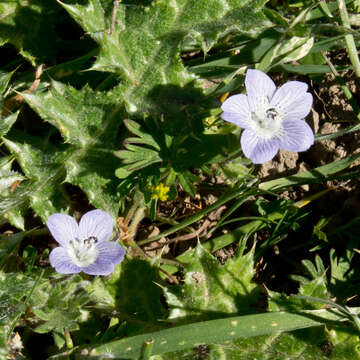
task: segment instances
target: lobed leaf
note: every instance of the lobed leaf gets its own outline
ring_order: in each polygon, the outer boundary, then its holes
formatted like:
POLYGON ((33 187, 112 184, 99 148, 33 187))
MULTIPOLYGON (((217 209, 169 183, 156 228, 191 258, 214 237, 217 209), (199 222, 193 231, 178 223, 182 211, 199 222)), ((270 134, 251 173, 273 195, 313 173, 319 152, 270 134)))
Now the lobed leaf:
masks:
POLYGON ((184 284, 180 286, 164 287, 164 291, 170 311, 169 319, 178 323, 190 323, 195 321, 199 321, 212 319, 229 314, 244 314, 249 313, 258 299, 259 290, 256 284, 252 283, 252 278, 254 274, 254 267, 253 258, 254 248, 246 254, 243 254, 241 248, 235 257, 228 259, 225 265, 221 265, 212 255, 199 244, 191 251, 190 262, 186 265, 185 273, 184 284))
POLYGON ((19 134, 18 141, 4 140, 5 144, 18 161, 28 180, 0 202, 0 215, 7 215, 12 209, 24 206, 29 203, 45 222, 50 214, 62 211, 68 207, 68 203, 62 182, 68 182, 79 187, 87 194, 90 202, 96 207, 107 211, 116 217, 119 207, 115 189, 114 172, 120 163, 113 154, 118 120, 117 97, 109 93, 98 93, 86 87, 79 91, 70 86, 53 81, 52 86, 48 92, 40 92, 23 95, 28 104, 44 119, 57 128, 67 144, 61 147, 55 147, 37 139, 31 144, 29 139, 19 134))
POLYGON ((264 2, 260 0, 161 0, 140 4, 134 1, 119 4, 114 29, 110 23, 112 0, 90 0, 85 4, 60 2, 64 7, 83 28, 100 45, 100 53, 91 69, 116 73, 121 77, 121 82, 116 88, 129 113, 141 113, 145 112, 170 114, 177 114, 190 104, 198 103, 203 97, 202 92, 195 84, 196 77, 185 69, 180 59, 180 47, 183 39, 190 38, 197 42, 205 54, 215 44, 218 38, 228 32, 251 31, 265 26, 266 22, 260 11, 264 2))
POLYGON ((20 53, 23 56, 34 65, 38 62, 38 60, 42 61, 46 58, 51 58, 55 56, 56 50, 56 42, 53 40, 56 39, 55 24, 58 18, 59 9, 54 2, 45 0, 38 0, 29 2, 20 0, 15 0, 11 1, 0 1, 0 46, 10 42, 20 53))

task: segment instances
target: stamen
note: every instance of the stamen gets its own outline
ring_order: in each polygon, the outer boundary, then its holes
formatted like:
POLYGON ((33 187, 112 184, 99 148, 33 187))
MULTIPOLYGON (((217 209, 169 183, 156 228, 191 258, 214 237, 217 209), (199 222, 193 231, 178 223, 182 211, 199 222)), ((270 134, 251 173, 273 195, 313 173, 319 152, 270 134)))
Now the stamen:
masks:
POLYGON ((90 236, 90 237, 83 240, 84 246, 85 244, 87 248, 90 248, 99 241, 98 240, 95 236, 90 236))
POLYGON ((278 114, 275 108, 270 108, 266 110, 266 114, 267 118, 271 118, 273 121, 278 115, 278 114))

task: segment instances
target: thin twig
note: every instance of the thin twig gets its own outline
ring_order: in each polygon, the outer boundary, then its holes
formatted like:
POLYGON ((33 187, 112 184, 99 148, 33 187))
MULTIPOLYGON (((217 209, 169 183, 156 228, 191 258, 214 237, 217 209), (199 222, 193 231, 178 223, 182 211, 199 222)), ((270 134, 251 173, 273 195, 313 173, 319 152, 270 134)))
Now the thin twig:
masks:
MULTIPOLYGON (((20 107, 24 100, 23 95, 22 97, 21 93, 18 93, 12 97, 5 102, 3 106, 2 115, 5 116, 9 115, 14 112, 15 112, 16 109, 20 107)), ((43 73, 44 68, 44 64, 40 64, 36 69, 35 76, 35 78, 32 84, 27 90, 23 91, 23 93, 27 93, 34 92, 37 88, 40 82, 41 77, 43 73)))
POLYGON ((200 236, 199 235, 212 223, 208 220, 205 220, 202 226, 197 230, 189 234, 182 235, 168 241, 169 242, 164 243, 159 246, 155 247, 152 247, 149 251, 157 250, 162 248, 173 243, 181 241, 185 241, 193 239, 200 236))
POLYGON ((169 281, 177 285, 179 285, 179 281, 172 275, 165 270, 163 268, 159 267, 159 270, 162 272, 168 277, 169 281))
POLYGON ((120 0, 114 0, 113 5, 113 9, 111 21, 111 27, 109 33, 110 35, 114 33, 115 29, 115 24, 117 12, 118 7, 120 0))

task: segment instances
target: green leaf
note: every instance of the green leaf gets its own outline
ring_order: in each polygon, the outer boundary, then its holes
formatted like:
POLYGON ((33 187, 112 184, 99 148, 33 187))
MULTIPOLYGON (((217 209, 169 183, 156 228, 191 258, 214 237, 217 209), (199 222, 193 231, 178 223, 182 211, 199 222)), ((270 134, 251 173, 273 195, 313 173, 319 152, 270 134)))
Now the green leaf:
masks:
POLYGON ((53 40, 57 38, 55 30, 55 25, 57 21, 60 8, 54 1, 38 0, 29 2, 21 0, 13 0, 11 1, 0 1, 0 8, 1 19, 0 26, 0 46, 6 43, 10 43, 28 60, 34 65, 40 62, 55 56, 56 52, 56 41, 53 40))
POLYGON ((15 171, 11 170, 11 165, 13 161, 14 160, 9 157, 3 157, 0 161, 0 194, 4 196, 9 192, 11 187, 15 182, 24 180, 25 178, 24 176, 19 173, 15 171))
POLYGON ((302 185, 321 181, 325 181, 329 176, 337 173, 347 168, 356 160, 360 157, 360 154, 356 154, 346 158, 336 161, 330 163, 323 166, 318 167, 308 171, 301 172, 297 174, 291 176, 273 180, 261 183, 259 186, 262 190, 279 191, 292 186, 298 186, 302 185))
MULTIPOLYGON (((11 78, 14 72, 6 72, 0 71, 0 95, 3 95, 5 92, 7 88, 11 78)), ((1 3, 0 5, 0 10, 1 8, 1 3)))
POLYGON ((246 358, 251 359, 256 359, 269 360, 273 359, 280 360, 327 360, 320 346, 322 341, 326 339, 322 328, 310 328, 308 329, 299 330, 289 333, 279 333, 267 336, 240 339, 227 343, 210 345, 209 350, 209 358, 214 360, 220 357, 225 360, 246 358))
MULTIPOLYGON (((115 358, 138 359, 144 342, 153 339, 154 343, 152 354, 158 355, 174 351, 192 348, 201 344, 211 344, 222 342, 245 337, 250 337, 268 334, 274 334, 280 332, 317 326, 333 321, 343 320, 342 316, 335 311, 330 311, 325 309, 306 311, 297 314, 285 312, 246 315, 221 319, 199 322, 187 325, 179 326, 157 332, 130 337, 110 342, 99 346, 95 346, 90 350, 92 356, 105 357, 110 353, 115 358)), ((260 346, 259 338, 254 341, 260 346)), ((80 354, 82 349, 78 349, 75 353, 80 354)), ((279 343, 278 348, 283 344, 279 343)), ((283 346, 283 351, 287 350, 283 346)), ((277 339, 277 335, 273 338, 277 339)))
POLYGON ((64 179, 65 173, 63 166, 63 156, 64 154, 48 147, 47 153, 36 147, 29 144, 24 144, 4 139, 5 144, 11 153, 15 156, 26 176, 28 180, 23 182, 9 195, 1 199, 0 204, 0 215, 7 216, 14 209, 26 207, 29 203, 45 223, 49 215, 67 207, 61 183, 64 179))
POLYGON ((25 310, 25 306, 23 302, 22 303, 22 298, 27 295, 32 288, 34 284, 34 280, 33 279, 22 274, 8 273, 2 273, 1 271, 0 276, 0 328, 5 325, 10 325, 17 315, 25 310))
POLYGON ((133 1, 119 4, 113 33, 111 33, 111 16, 112 0, 90 0, 85 4, 61 3, 64 7, 83 28, 100 45, 100 53, 92 68, 94 70, 111 72, 119 75, 122 81, 117 88, 119 100, 123 101, 129 112, 141 114, 147 112, 162 114, 178 114, 188 103, 195 103, 203 98, 202 91, 194 84, 195 76, 187 71, 180 60, 180 47, 183 39, 194 39, 206 54, 219 37, 230 31, 252 31, 265 25, 265 20, 259 11, 265 2, 258 0, 175 0, 170 2, 166 0, 153 1, 149 4, 144 4, 133 1))
POLYGON ((55 30, 55 24, 58 18, 59 8, 55 2, 44 0, 39 0, 30 2, 20 0, 2 1, 0 4, 1 21, 0 26, 0 45, 7 43, 14 45, 17 51, 34 65, 39 61, 40 62, 49 57, 55 56, 56 52, 56 41, 53 40, 57 38, 55 30))
POLYGON ((222 317, 226 314, 245 314, 249 313, 258 300, 258 295, 259 291, 258 286, 251 281, 254 274, 253 266, 254 268, 253 257, 254 249, 243 255, 241 248, 235 257, 228 259, 225 265, 220 265, 218 261, 199 244, 192 252, 190 263, 186 265, 185 273, 184 284, 180 286, 165 287, 164 291, 170 311, 169 319, 177 323, 188 323, 196 321, 212 319, 222 317))
POLYGON ((34 331, 38 333, 45 333, 49 332, 53 330, 60 332, 64 329, 71 331, 78 330, 79 327, 76 320, 81 314, 79 310, 71 306, 68 308, 54 309, 49 312, 45 312, 39 309, 34 309, 33 311, 36 316, 45 321, 44 323, 36 327, 34 331))
POLYGON ((137 334, 156 330, 165 326, 159 320, 164 318, 166 314, 160 300, 162 292, 158 284, 161 280, 158 274, 158 269, 148 261, 145 260, 125 258, 121 265, 116 267, 115 271, 109 279, 97 278, 88 289, 93 299, 100 308, 104 308, 111 311, 116 311, 119 315, 120 319, 126 321, 127 325, 125 330, 127 334, 137 334))
MULTIPOLYGON (((302 262, 307 271, 311 278, 309 279, 305 277, 292 275, 292 279, 296 280, 300 282, 299 293, 300 295, 318 298, 323 299, 329 299, 330 295, 327 289, 328 283, 326 275, 326 271, 321 258, 317 255, 315 258, 315 266, 311 261, 307 260, 303 260, 302 262)), ((310 308, 322 308, 324 304, 311 302, 310 304, 310 308)), ((302 308, 309 309, 309 302, 305 303, 302 308)))
POLYGON ((31 231, 27 232, 21 232, 14 234, 4 234, 0 235, 0 265, 6 260, 9 255, 13 253, 13 252, 21 242, 31 231))
POLYGON ((0 326, 0 357, 4 358, 2 359, 7 359, 8 352, 7 343, 7 330, 5 326, 0 326))
POLYGON ((330 254, 330 278, 329 289, 332 295, 341 301, 346 301, 346 299, 351 297, 355 295, 360 291, 360 287, 358 283, 354 280, 356 277, 356 273, 355 268, 351 265, 354 254, 353 247, 349 244, 345 251, 345 253, 341 255, 336 255, 335 249, 331 249, 330 254))
POLYGON ((85 289, 90 284, 83 280, 79 275, 75 275, 61 281, 61 280, 54 285, 46 283, 41 287, 42 294, 42 298, 33 299, 33 311, 36 316, 43 321, 42 323, 35 328, 35 332, 42 333, 46 333, 54 330, 59 333, 63 333, 64 329, 69 331, 73 331, 79 328, 77 321, 81 314, 81 310, 84 305, 90 301, 90 299, 85 289))
POLYGON ((356 360, 360 358, 360 352, 359 343, 360 341, 358 332, 350 332, 345 328, 340 325, 331 328, 329 332, 329 337, 331 342, 334 347, 329 358, 332 360, 356 360))
POLYGON ((111 93, 98 93, 86 87, 79 91, 69 86, 53 81, 51 89, 47 92, 41 92, 23 95, 28 104, 44 119, 57 128, 67 143, 61 147, 54 147, 49 144, 37 140, 35 144, 30 145, 28 137, 20 137, 18 143, 5 138, 5 144, 18 161, 23 171, 29 180, 20 185, 15 191, 0 204, 0 214, 5 214, 22 204, 29 203, 45 223, 49 215, 67 209, 68 205, 62 183, 65 181, 78 186, 87 194, 90 201, 95 207, 103 209, 116 217, 119 207, 116 192, 116 183, 114 173, 120 163, 113 154, 118 124, 118 118, 117 97, 112 97, 111 93))

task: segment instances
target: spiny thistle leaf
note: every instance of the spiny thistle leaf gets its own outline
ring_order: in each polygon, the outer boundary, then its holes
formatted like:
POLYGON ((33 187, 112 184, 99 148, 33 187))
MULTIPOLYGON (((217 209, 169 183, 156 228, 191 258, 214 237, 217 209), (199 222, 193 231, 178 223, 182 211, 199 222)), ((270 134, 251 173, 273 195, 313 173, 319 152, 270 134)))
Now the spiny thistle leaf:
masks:
POLYGON ((1 137, 6 135, 9 131, 10 129, 17 119, 19 112, 19 111, 16 112, 7 116, 3 118, 0 118, 0 135, 1 137))
MULTIPOLYGON (((0 95, 4 94, 12 76, 14 72, 6 72, 0 71, 0 95)), ((0 7, 1 9, 1 4, 0 7)))
POLYGON ((39 0, 30 2, 19 0, 14 0, 10 1, 2 1, 0 4, 1 21, 0 26, 0 46, 6 43, 10 43, 28 60, 35 66, 38 60, 42 61, 45 57, 50 58, 55 56, 57 42, 53 40, 56 38, 55 25, 59 9, 54 2, 45 0, 39 0))
POLYGON ((187 323, 203 320, 207 320, 231 314, 246 314, 251 311, 251 307, 257 302, 259 290, 256 284, 251 282, 254 274, 253 252, 254 248, 244 255, 240 249, 236 256, 230 259, 223 265, 219 264, 218 261, 199 244, 193 251, 192 261, 186 267, 185 274, 184 285, 164 288, 164 292, 170 309, 170 314, 169 319, 176 322, 187 323))
POLYGON ((93 70, 113 72, 121 76, 121 82, 118 86, 119 100, 123 102, 130 113, 141 113, 145 111, 160 113, 179 113, 186 103, 193 103, 202 98, 202 91, 194 92, 195 76, 186 70, 180 59, 180 49, 182 41, 189 37, 199 44, 205 53, 211 48, 220 36, 229 32, 248 31, 265 26, 265 20, 259 11, 265 2, 261 0, 158 0, 144 5, 134 1, 119 4, 114 29, 110 23, 112 0, 90 0, 85 4, 60 2, 64 7, 83 28, 100 46, 100 52, 92 68, 93 70))
POLYGON ((31 145, 27 142, 4 140, 7 147, 16 158, 28 179, 0 204, 0 214, 4 215, 10 210, 19 205, 28 202, 45 222, 50 214, 66 209, 68 205, 62 183, 67 182, 78 186, 87 194, 90 201, 94 206, 103 209, 116 216, 118 209, 118 201, 115 193, 114 172, 120 163, 113 154, 117 125, 117 98, 113 98, 107 94, 94 92, 90 88, 86 87, 79 91, 73 88, 54 81, 50 90, 44 93, 24 94, 25 101, 44 119, 56 127, 64 138, 67 144, 60 148, 51 147, 48 143, 46 146, 31 145))
MULTIPOLYGON (((6 72, 0 71, 0 137, 5 136, 15 122, 19 113, 19 111, 16 112, 9 115, 6 106, 3 104, 4 100, 3 97, 6 96, 6 91, 8 87, 8 85, 12 76, 15 71, 11 72, 6 72), (4 115, 4 114, 8 114, 8 115, 4 115)), ((1 8, 1 3, 0 5, 0 10, 1 8)))
POLYGON ((0 215, 7 216, 8 212, 15 208, 25 207, 29 204, 45 222, 48 216, 67 207, 61 183, 64 179, 65 171, 62 165, 64 154, 49 148, 46 154, 40 149, 34 146, 4 139, 5 144, 11 153, 15 156, 28 180, 23 182, 8 196, 0 200, 0 215))

